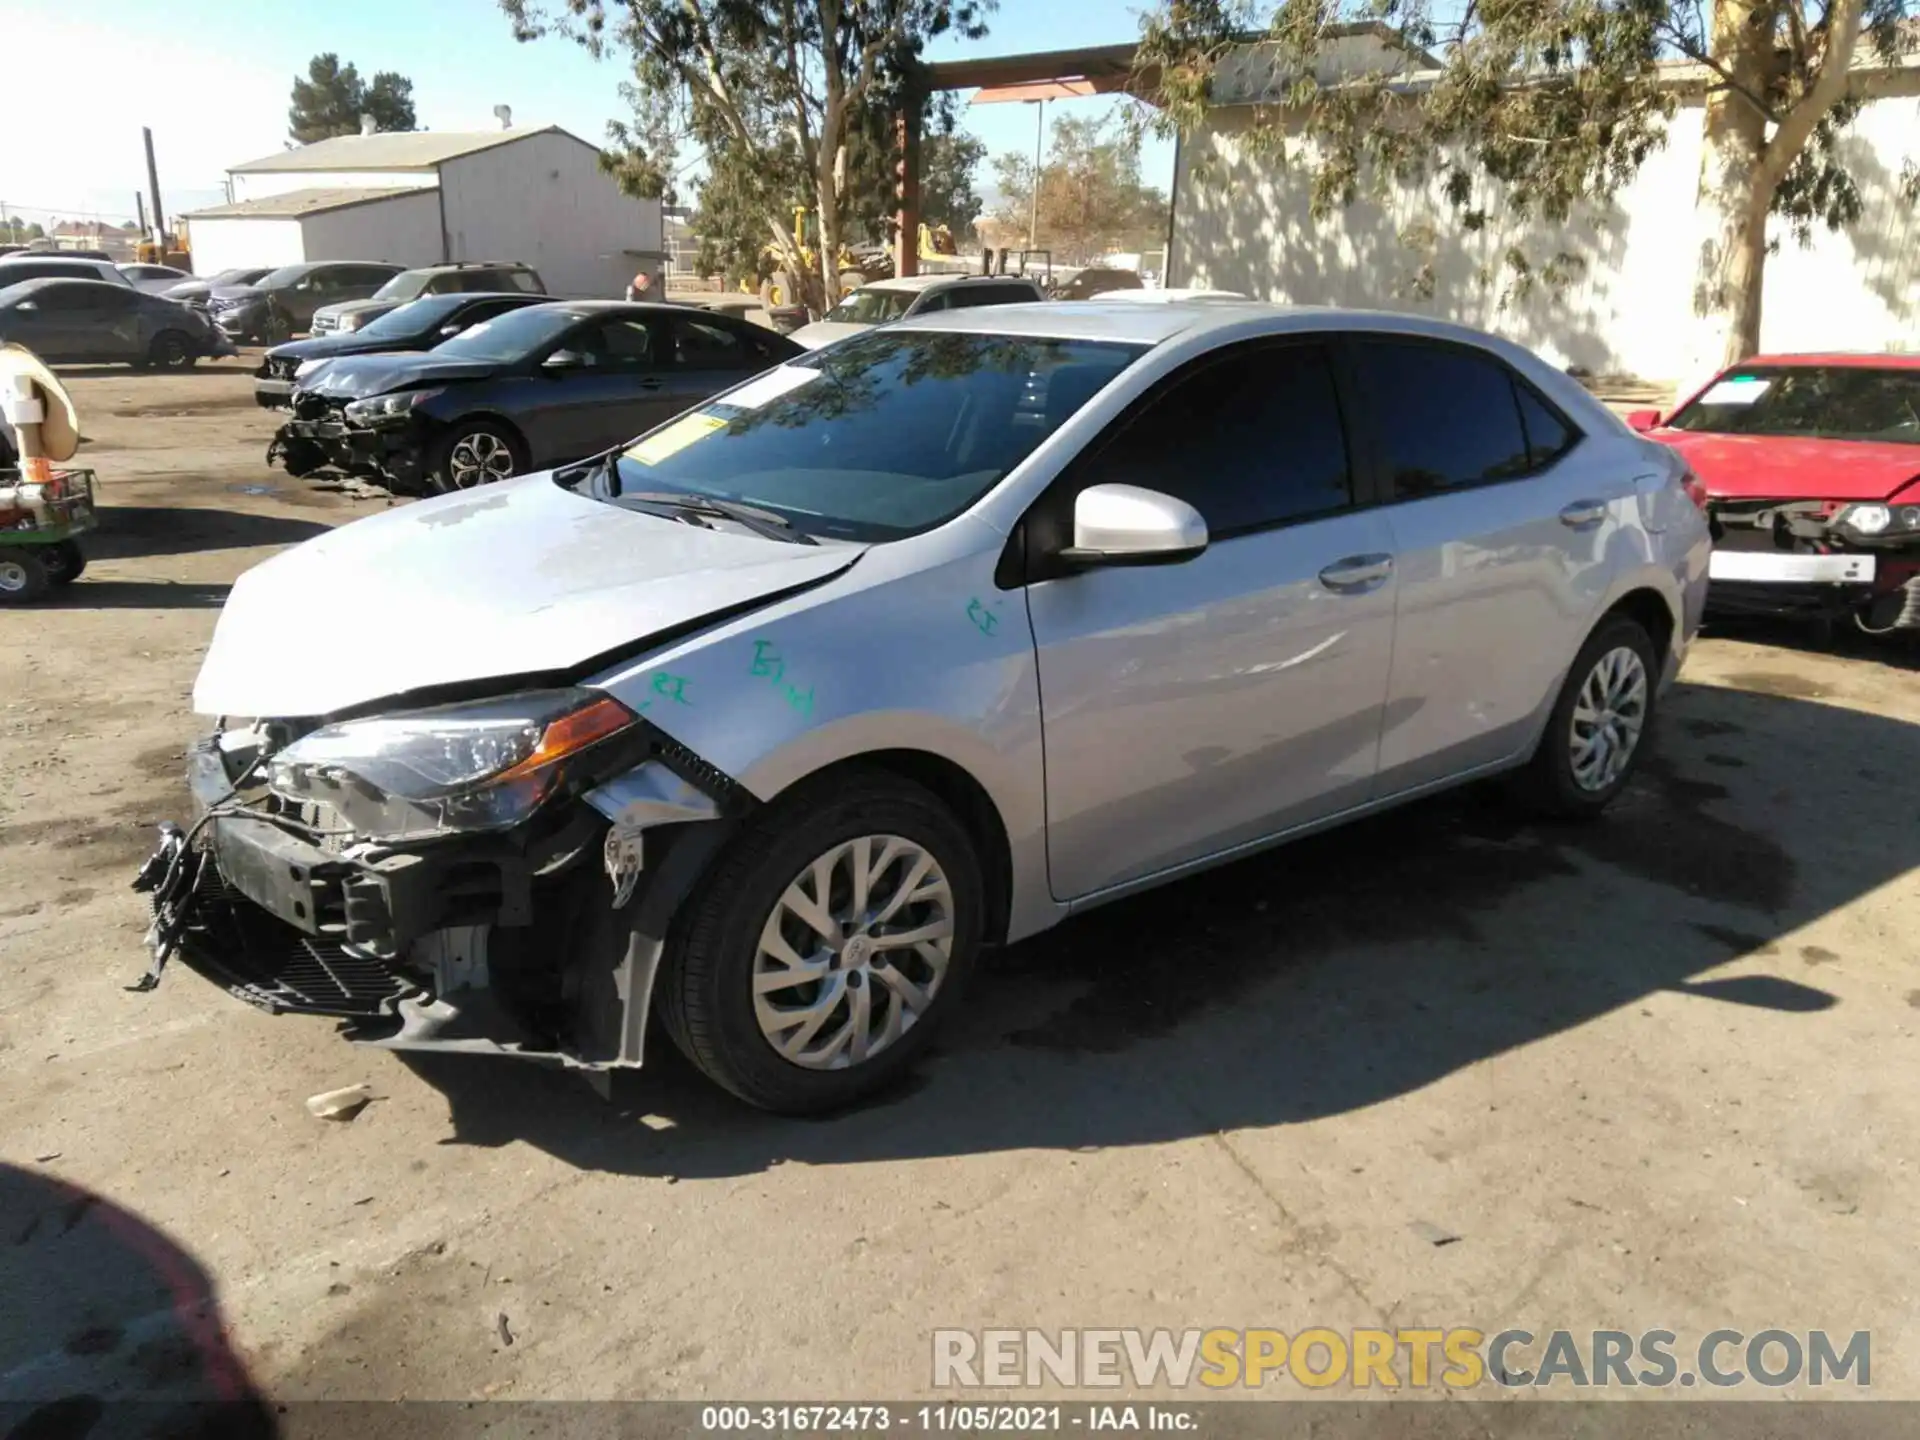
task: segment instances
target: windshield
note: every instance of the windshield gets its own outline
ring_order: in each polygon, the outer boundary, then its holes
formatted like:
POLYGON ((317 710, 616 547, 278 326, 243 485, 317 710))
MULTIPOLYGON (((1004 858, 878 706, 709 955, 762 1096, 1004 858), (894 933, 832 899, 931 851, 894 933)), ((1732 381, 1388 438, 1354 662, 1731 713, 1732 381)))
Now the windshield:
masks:
POLYGON ((824 318, 828 321, 875 325, 902 318, 921 292, 868 286, 855 290, 828 311, 824 318))
POLYGON ((1807 366, 1803 367, 1742 367, 1728 372, 1667 422, 1673 428, 1694 432, 1892 442, 1920 445, 1920 369, 1875 368, 1862 366, 1807 366))
POLYGON ((371 297, 376 300, 410 300, 422 295, 434 276, 425 271, 403 271, 382 284, 371 297))
POLYGON ((210 285, 241 285, 255 283, 268 272, 258 267, 234 267, 219 272, 203 283, 210 285))
POLYGON ((860 541, 886 541, 932 528, 967 509, 1145 350, 1143 346, 988 334, 884 331, 857 337, 820 356, 778 367, 650 433, 627 449, 615 464, 618 493, 679 492, 750 504, 774 512, 803 533, 860 541))
POLYGON ((558 307, 535 306, 509 312, 472 327, 434 348, 433 353, 440 357, 491 362, 505 362, 525 358, 556 339, 580 318, 577 314, 558 307))
POLYGON ((467 297, 459 295, 425 297, 403 304, 362 326, 353 333, 357 338, 401 338, 416 335, 444 322, 467 301, 467 297))

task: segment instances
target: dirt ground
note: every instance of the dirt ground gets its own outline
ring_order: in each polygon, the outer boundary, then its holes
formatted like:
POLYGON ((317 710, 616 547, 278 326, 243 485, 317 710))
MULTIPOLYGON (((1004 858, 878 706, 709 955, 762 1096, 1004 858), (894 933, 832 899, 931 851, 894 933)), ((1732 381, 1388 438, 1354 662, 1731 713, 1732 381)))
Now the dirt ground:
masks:
MULTIPOLYGON (((126 887, 160 820, 182 814, 181 746, 200 729, 188 691, 229 582, 272 551, 379 507, 291 482, 260 459, 272 428, 238 360, 173 377, 77 370, 72 381, 105 505, 89 574, 58 602, 0 613, 0 1400, 249 1383, 277 1401, 310 1397, 907 1397, 931 1394, 933 1327, 1514 1327, 1872 1332, 1872 1395, 1920 1397, 1913 1237, 1920 1228, 1920 886, 1920 652, 1845 640, 1834 654, 1793 629, 1745 631, 1704 640, 1667 705, 1655 756, 1606 822, 1572 831, 1526 828, 1478 792, 1442 799, 1107 909, 999 957, 918 1081, 880 1105, 812 1124, 764 1118, 715 1093, 666 1051, 602 1102, 578 1079, 505 1062, 411 1063, 337 1041, 328 1024, 256 1014, 178 967, 155 994, 127 993, 144 966, 142 901, 126 887), (364 1080, 380 1097, 349 1124, 311 1119, 305 1097, 364 1080)), ((343 593, 312 596, 348 624, 381 623, 343 593)))

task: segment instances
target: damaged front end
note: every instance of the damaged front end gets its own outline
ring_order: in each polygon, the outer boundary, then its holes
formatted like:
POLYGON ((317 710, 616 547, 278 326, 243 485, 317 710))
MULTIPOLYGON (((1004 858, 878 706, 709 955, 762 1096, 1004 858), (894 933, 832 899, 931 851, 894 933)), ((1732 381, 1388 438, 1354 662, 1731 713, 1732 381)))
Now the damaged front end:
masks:
POLYGON ((293 415, 279 429, 267 450, 267 464, 280 465, 296 478, 329 470, 377 481, 398 490, 419 490, 425 478, 424 438, 412 411, 435 392, 417 391, 353 400, 305 389, 294 389, 287 403, 293 415))
POLYGON ((1920 499, 1886 502, 1720 499, 1709 503, 1708 516, 1714 547, 1710 568, 1709 608, 1725 614, 1785 615, 1820 620, 1854 619, 1868 633, 1920 629, 1920 499))
POLYGON ((561 688, 318 724, 274 721, 230 724, 191 750, 189 777, 199 814, 191 830, 163 826, 161 846, 134 884, 153 895, 151 989, 173 954, 239 998, 270 1012, 333 1016, 352 1040, 385 1048, 508 1054, 594 1069, 641 1063, 652 981, 672 913, 751 800, 738 786, 604 692, 561 688))

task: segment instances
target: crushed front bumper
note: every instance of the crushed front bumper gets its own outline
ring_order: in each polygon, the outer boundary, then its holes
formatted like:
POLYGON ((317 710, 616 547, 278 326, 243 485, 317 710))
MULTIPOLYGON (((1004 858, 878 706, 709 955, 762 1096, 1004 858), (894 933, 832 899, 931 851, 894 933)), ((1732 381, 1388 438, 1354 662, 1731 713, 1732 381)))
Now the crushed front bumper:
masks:
POLYGON ((506 834, 450 836, 405 851, 360 841, 329 849, 254 811, 235 812, 228 768, 212 738, 189 751, 189 778, 199 819, 191 833, 170 825, 134 886, 154 895, 153 964, 137 989, 155 988, 170 955, 244 1002, 268 1012, 332 1017, 353 1041, 382 1048, 510 1055, 594 1070, 642 1063, 653 982, 671 918, 749 801, 742 791, 661 733, 644 727, 633 748, 622 752, 612 777, 506 834))
MULTIPOLYGON (((281 426, 267 452, 268 464, 283 463, 291 473, 302 474, 328 467, 349 474, 376 478, 403 489, 417 486, 425 473, 422 445, 411 424, 376 427, 353 424, 334 412, 317 417, 296 416, 281 426)), ((256 400, 263 405, 271 403, 260 394, 267 381, 257 381, 256 400)))
POLYGON ((1714 546, 1709 568, 1708 610, 1710 614, 1791 617, 1820 620, 1856 619, 1870 631, 1920 628, 1920 538, 1896 536, 1868 539, 1850 533, 1836 520, 1845 506, 1825 501, 1716 501, 1709 503, 1708 515, 1714 546))

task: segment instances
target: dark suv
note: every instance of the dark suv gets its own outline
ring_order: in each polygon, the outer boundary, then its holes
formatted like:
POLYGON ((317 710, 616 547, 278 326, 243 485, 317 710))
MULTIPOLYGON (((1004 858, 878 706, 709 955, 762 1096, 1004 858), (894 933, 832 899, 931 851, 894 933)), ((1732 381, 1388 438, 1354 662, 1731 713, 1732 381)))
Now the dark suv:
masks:
POLYGON ((518 263, 460 262, 406 270, 392 277, 369 298, 326 305, 314 313, 310 332, 316 336, 355 330, 406 303, 424 296, 468 292, 516 292, 539 295, 547 294, 543 281, 531 267, 518 263))
POLYGON ((236 339, 278 342, 309 328, 316 310, 330 304, 369 297, 403 269, 391 263, 341 261, 337 262, 307 262, 274 269, 251 285, 216 285, 209 294, 210 315, 223 332, 236 339))

